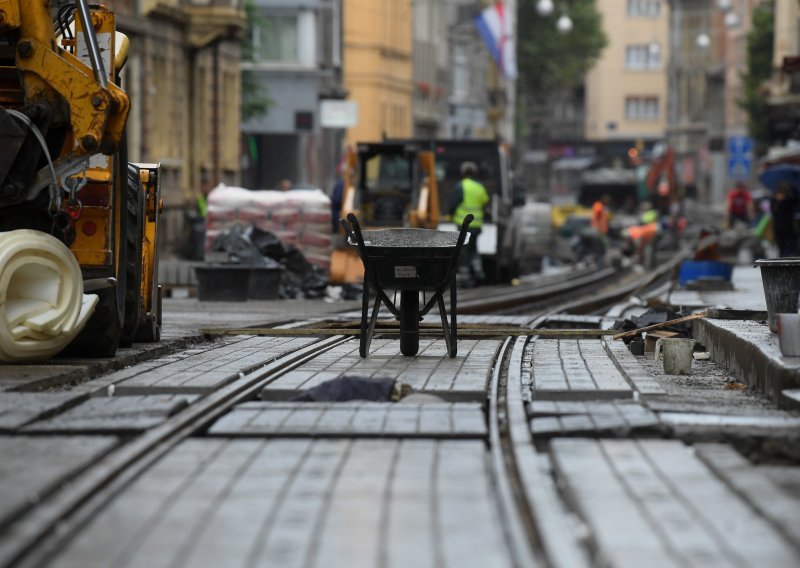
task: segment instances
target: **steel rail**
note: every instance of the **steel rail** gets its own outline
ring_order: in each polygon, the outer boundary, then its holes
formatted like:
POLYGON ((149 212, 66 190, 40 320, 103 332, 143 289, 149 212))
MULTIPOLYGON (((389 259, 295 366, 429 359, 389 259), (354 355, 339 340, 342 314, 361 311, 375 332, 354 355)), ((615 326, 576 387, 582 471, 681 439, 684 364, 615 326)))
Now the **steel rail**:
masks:
POLYGON ((520 509, 520 501, 517 497, 512 482, 512 477, 516 479, 517 471, 510 469, 506 459, 510 449, 513 453, 513 448, 509 448, 507 428, 508 424, 505 404, 506 392, 505 382, 501 387, 501 378, 507 374, 503 371, 508 364, 507 358, 510 351, 511 339, 506 339, 499 351, 492 374, 488 400, 489 417, 488 421, 490 461, 502 519, 504 523, 512 557, 515 565, 520 568, 534 568, 541 565, 531 545, 534 541, 529 524, 523 519, 520 509))
POLYGON ((102 507, 150 466, 184 439, 207 426, 238 403, 255 397, 260 390, 280 374, 297 367, 349 339, 338 335, 299 349, 288 355, 276 358, 261 368, 213 392, 125 445, 111 451, 61 489, 27 514, 25 518, 8 529, 0 542, 0 566, 45 566, 77 532, 81 530, 102 507))

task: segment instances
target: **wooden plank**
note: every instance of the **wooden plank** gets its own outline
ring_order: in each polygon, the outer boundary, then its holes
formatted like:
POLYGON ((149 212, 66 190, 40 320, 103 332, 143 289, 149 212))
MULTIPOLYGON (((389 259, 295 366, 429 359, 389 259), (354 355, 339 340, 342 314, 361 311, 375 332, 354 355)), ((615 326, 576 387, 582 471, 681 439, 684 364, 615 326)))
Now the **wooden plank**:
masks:
POLYGON ((611 338, 615 340, 634 336, 644 332, 665 327, 672 325, 706 317, 706 312, 702 312, 690 315, 660 323, 654 324, 622 333, 616 334, 611 338))

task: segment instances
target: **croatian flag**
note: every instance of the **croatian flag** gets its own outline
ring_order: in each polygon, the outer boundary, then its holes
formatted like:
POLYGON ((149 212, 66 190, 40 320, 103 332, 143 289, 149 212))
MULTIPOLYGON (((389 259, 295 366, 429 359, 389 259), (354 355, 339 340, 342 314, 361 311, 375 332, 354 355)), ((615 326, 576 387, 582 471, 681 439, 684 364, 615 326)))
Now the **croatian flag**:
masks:
POLYGON ((512 21, 513 15, 507 10, 503 0, 498 0, 495 4, 484 10, 474 19, 478 31, 496 63, 506 79, 517 79, 517 72, 515 46, 513 38, 513 25, 512 21))

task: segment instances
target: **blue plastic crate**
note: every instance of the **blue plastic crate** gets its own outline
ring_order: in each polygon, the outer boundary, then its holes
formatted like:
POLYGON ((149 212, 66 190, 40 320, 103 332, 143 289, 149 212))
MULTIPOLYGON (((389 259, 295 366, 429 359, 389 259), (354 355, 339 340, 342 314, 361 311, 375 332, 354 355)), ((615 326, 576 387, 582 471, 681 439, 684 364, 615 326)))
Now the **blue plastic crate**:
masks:
POLYGON ((718 261, 694 261, 686 260, 681 263, 679 274, 679 286, 682 287, 691 282, 702 279, 716 279, 728 282, 731 280, 733 265, 730 263, 718 261))

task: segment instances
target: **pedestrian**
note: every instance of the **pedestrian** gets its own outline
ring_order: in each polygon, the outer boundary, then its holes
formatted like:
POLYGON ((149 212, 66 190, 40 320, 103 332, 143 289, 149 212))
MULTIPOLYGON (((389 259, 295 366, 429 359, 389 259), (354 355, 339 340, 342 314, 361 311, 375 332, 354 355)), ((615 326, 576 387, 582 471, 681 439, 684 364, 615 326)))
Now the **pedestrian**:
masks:
POLYGON ((333 233, 337 233, 340 227, 339 220, 341 216, 341 209, 344 190, 344 181, 339 175, 331 191, 331 209, 332 231, 333 233))
POLYGON ((790 183, 782 182, 777 187, 774 195, 771 200, 771 210, 774 234, 780 257, 796 256, 798 252, 798 235, 795 217, 795 213, 797 201, 795 189, 790 183))
POLYGON ((737 224, 742 223, 749 226, 754 216, 754 206, 751 194, 744 182, 738 181, 732 189, 728 192, 727 199, 728 228, 734 228, 737 224))
POLYGON ((455 188, 450 203, 449 211, 455 224, 460 227, 469 213, 475 216, 468 229, 469 235, 469 241, 462 252, 460 262, 461 268, 470 273, 470 285, 481 285, 485 279, 477 244, 479 236, 482 230, 485 209, 490 200, 487 190, 481 183, 474 179, 478 173, 478 169, 475 163, 467 161, 461 164, 460 170, 462 178, 455 188))

